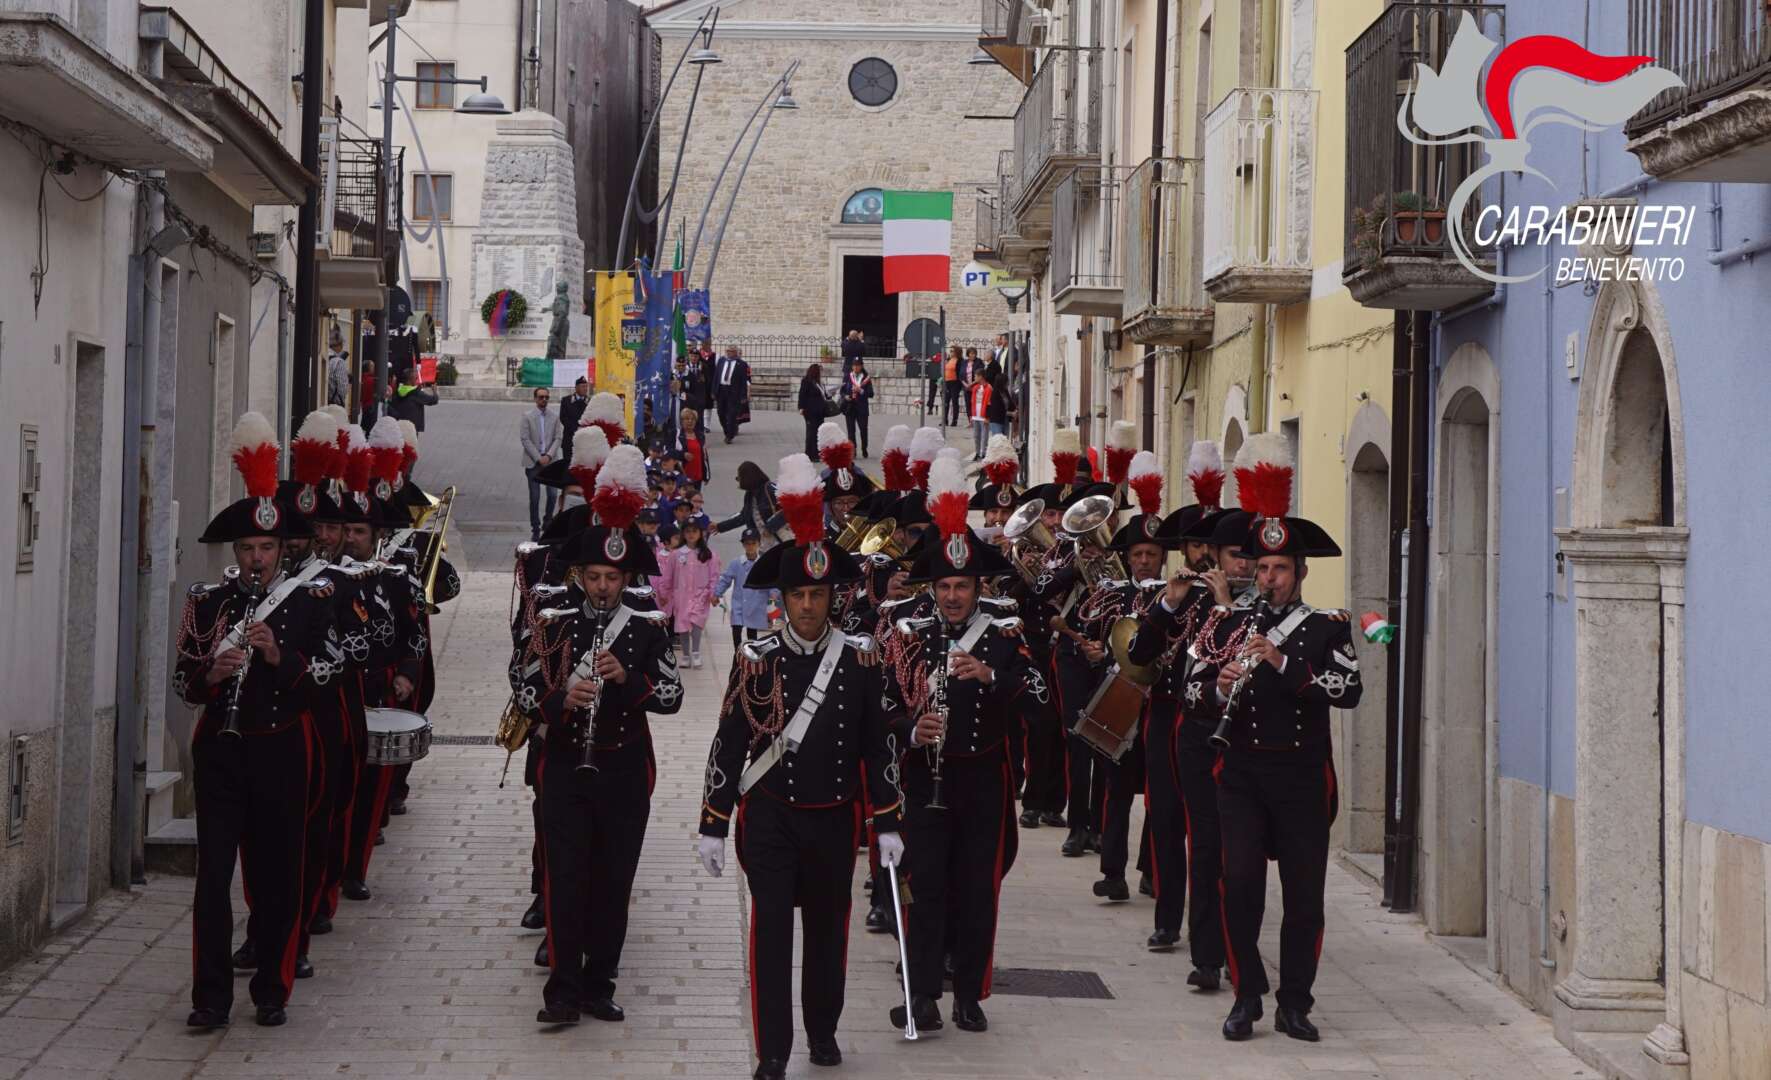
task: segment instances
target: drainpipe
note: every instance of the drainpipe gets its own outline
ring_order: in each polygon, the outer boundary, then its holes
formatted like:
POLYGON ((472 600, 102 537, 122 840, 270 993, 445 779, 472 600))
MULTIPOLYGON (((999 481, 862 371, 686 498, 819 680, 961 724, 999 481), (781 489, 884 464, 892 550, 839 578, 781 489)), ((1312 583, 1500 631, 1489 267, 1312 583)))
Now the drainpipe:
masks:
POLYGON ((1407 599, 1403 622, 1404 667, 1401 724, 1402 739, 1398 751, 1398 820, 1396 854, 1397 877, 1392 892, 1392 911, 1413 911, 1416 905, 1416 863, 1419 805, 1427 575, 1428 529, 1427 502, 1428 492, 1427 449, 1428 427, 1428 315, 1424 312, 1409 313, 1410 426, 1407 599))
MULTIPOLYGON (((319 202, 318 183, 309 183, 297 215, 296 278, 293 349, 295 368, 292 381, 292 412, 290 430, 297 430, 301 419, 314 408, 317 399, 313 387, 317 324, 317 273, 315 245, 319 202)), ((299 151, 301 164, 312 177, 318 174, 320 119, 326 105, 324 98, 326 5, 323 0, 306 0, 304 11, 302 89, 299 151)))
POLYGON ((1402 623, 1403 539, 1407 525, 1410 413, 1407 312, 1396 312, 1392 349, 1392 438, 1390 447, 1387 597, 1386 618, 1392 626, 1404 628, 1386 647, 1385 727, 1385 866, 1382 902, 1389 907, 1397 894, 1400 811, 1401 711, 1402 638, 1414 630, 1402 623))
MULTIPOLYGON (((1162 158, 1167 118, 1166 110, 1168 47, 1168 0, 1159 0, 1156 9, 1154 75, 1151 157, 1162 158)), ((1146 345, 1143 364, 1142 447, 1154 451, 1156 443, 1156 348, 1146 345)), ((1153 215, 1147 266, 1155 267, 1159 265, 1161 237, 1161 214, 1153 215)), ((1135 241, 1134 237, 1121 237, 1121 245, 1135 241)), ((1124 198, 1123 186, 1119 197, 1124 198)))
POLYGON ((128 267, 125 358, 123 384, 121 507, 117 564, 119 579, 117 618, 118 634, 114 690, 115 702, 113 820, 111 836, 110 877, 112 886, 126 889, 135 878, 132 862, 142 776, 137 762, 140 739, 137 694, 137 606, 139 591, 141 527, 144 509, 141 483, 141 425, 145 351, 143 346, 145 291, 151 254, 146 247, 149 188, 140 188, 132 219, 132 254, 128 267))
MULTIPOLYGON (((517 0, 515 24, 516 28, 514 66, 515 112, 520 112, 525 108, 524 93, 527 84, 524 75, 524 54, 526 14, 525 0, 517 0)), ((540 0, 534 0, 538 9, 540 0)))
MULTIPOLYGON (((1555 523, 1553 380, 1550 363, 1541 363, 1543 371, 1545 517, 1549 559, 1545 563, 1543 678, 1542 798, 1540 836, 1540 951, 1538 962, 1542 968, 1553 970, 1557 965, 1550 944, 1552 764, 1553 748, 1552 729, 1555 579, 1560 556, 1559 545, 1553 530, 1555 523)), ((1545 246, 1544 299, 1544 358, 1551 356, 1554 293, 1549 267, 1553 265, 1554 248, 1553 244, 1545 246)))

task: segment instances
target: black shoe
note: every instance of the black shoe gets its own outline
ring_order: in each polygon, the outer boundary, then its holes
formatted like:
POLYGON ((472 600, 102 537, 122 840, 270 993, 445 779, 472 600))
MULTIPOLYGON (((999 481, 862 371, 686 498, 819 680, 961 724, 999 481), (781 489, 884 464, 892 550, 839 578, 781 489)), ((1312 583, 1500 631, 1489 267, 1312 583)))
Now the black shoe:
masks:
POLYGON ((874 883, 872 877, 870 876, 864 880, 863 887, 864 892, 871 895, 874 890, 874 883))
MULTIPOLYGON (((785 1080, 786 1072, 786 1061, 782 1059, 771 1059, 760 1062, 753 1074, 754 1080, 785 1080)), ((731 439, 727 439, 728 444, 731 439)))
POLYGON ((341 892, 348 899, 355 901, 366 901, 372 898, 372 893, 365 883, 361 881, 346 880, 341 883, 341 892))
POLYGON ((1093 892, 1095 896, 1106 899, 1112 902, 1122 902, 1130 900, 1130 892, 1124 877, 1105 877, 1093 885, 1093 892))
POLYGON ((955 1000, 952 1010, 952 1018, 955 1026, 962 1030, 970 1032, 982 1032, 988 1029, 988 1021, 978 1002, 955 1000))
POLYGON ((1275 1013, 1275 1030, 1296 1039, 1309 1042, 1317 1042, 1321 1039, 1318 1030, 1307 1018, 1307 1014, 1297 1009, 1278 1007, 1275 1013))
POLYGON ((521 926, 526 929, 537 930, 545 928, 545 914, 542 895, 537 894, 531 904, 522 917, 521 926))
POLYGON ((1225 1039, 1232 1041, 1244 1041, 1253 1035, 1253 1024, 1262 1017, 1262 1006, 1260 997, 1238 997, 1223 1025, 1222 1032, 1225 1039))
POLYGON ((294 977, 298 979, 312 978, 315 973, 315 969, 307 956, 303 955, 297 958, 294 969, 294 977))
POLYGON ((1148 897, 1154 897, 1154 887, 1150 874, 1146 872, 1141 875, 1138 890, 1139 894, 1148 897))
POLYGON ((1064 817, 1061 813, 1055 812, 1042 812, 1039 817, 1041 825, 1049 827, 1061 828, 1065 827, 1066 822, 1064 817))
POLYGON ((257 957, 255 944, 251 939, 247 939, 232 955, 232 963, 235 971, 253 971, 259 966, 257 957))
POLYGON ((1031 810, 1024 810, 1019 817, 1019 826, 1023 829, 1038 829, 1040 824, 1038 812, 1031 810))
MULTIPOLYGON (((944 1025, 936 999, 926 995, 913 995, 911 1000, 912 1012, 919 1033, 937 1031, 943 1029, 944 1025)), ((890 1021, 894 1027, 901 1028, 906 1026, 905 1006, 900 1005, 892 1008, 889 1014, 890 1021)))
POLYGON ((592 1017, 600 1021, 609 1022, 622 1022, 625 1018, 624 1010, 609 997, 600 997, 587 1000, 583 1004, 583 1009, 592 1017))
POLYGON ((1062 856, 1068 858, 1081 857, 1085 851, 1087 839, 1086 829, 1071 829, 1060 849, 1062 856))
POLYGON ((543 968, 550 968, 551 966, 547 938, 543 938, 537 949, 534 958, 534 965, 543 968))
POLYGON ((829 1038, 808 1038, 809 1059, 813 1065, 827 1067, 839 1066, 844 1061, 839 1044, 833 1036, 829 1038))
POLYGON ((308 929, 310 935, 315 936, 329 934, 333 929, 331 917, 317 914, 310 922, 308 929))
POLYGON ((558 1004, 547 1004, 537 1012, 537 1022, 546 1025, 570 1025, 579 1023, 581 1019, 580 1011, 576 1008, 570 1006, 558 1004))
POLYGON ((384 845, 386 842, 385 832, 379 829, 373 845, 378 846, 384 845))
POLYGON ((288 1021, 285 1009, 280 1006, 258 1006, 256 1010, 256 1023, 260 1026, 269 1027, 282 1026, 288 1021))
POLYGON ((391 802, 388 808, 388 814, 395 816, 401 816, 408 813, 406 799, 402 798, 398 800, 391 802))
POLYGON ((871 906, 865 918, 865 930, 869 933, 888 933, 892 928, 893 920, 886 909, 871 906))
POLYGON ((1101 851, 1102 839, 1102 835, 1100 831, 1096 830, 1088 830, 1085 846, 1085 850, 1089 852, 1098 853, 1101 851))
POLYGON ((227 1013, 217 1009, 205 1008, 194 1009, 188 1016, 186 1022, 188 1027, 204 1029, 211 1029, 228 1026, 229 1020, 227 1013))
POLYGON ((1221 979, 1220 970, 1215 967, 1195 967, 1186 980, 1188 985, 1204 991, 1218 991, 1221 986, 1221 979))
POLYGON ((1164 928, 1158 928, 1148 938, 1146 943, 1148 951, 1157 952, 1165 952, 1173 950, 1178 943, 1179 937, 1178 931, 1164 928))

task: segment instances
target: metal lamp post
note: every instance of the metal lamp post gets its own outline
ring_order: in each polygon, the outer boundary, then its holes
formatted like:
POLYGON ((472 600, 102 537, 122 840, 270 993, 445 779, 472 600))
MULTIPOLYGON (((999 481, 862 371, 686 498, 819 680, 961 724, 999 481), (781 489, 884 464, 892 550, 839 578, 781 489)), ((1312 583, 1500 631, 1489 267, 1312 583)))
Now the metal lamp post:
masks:
MULTIPOLYGON (((692 281, 692 272, 710 212, 727 172, 752 125, 765 108, 774 103, 778 106, 801 62, 795 59, 788 67, 769 87, 737 135, 708 193, 688 254, 684 269, 684 283, 692 281)), ((789 95, 786 100, 792 101, 789 95)))
POLYGON ((784 79, 779 83, 783 87, 758 127, 731 191, 716 234, 704 287, 711 289, 724 236, 745 176, 770 119, 776 110, 797 110, 799 107, 784 79))
MULTIPOLYGON (((685 62, 697 66, 697 92, 700 79, 700 70, 707 65, 721 63, 722 59, 711 47, 712 37, 718 21, 719 8, 715 7, 705 12, 675 65, 649 120, 640 145, 631 177, 615 254, 616 269, 625 269, 629 223, 634 214, 641 171, 640 165, 656 133, 665 102, 685 62)), ((680 172, 682 152, 693 115, 695 101, 693 98, 684 120, 683 142, 679 148, 677 168, 680 172)), ((670 195, 674 193, 675 175, 666 198, 666 206, 670 195)))

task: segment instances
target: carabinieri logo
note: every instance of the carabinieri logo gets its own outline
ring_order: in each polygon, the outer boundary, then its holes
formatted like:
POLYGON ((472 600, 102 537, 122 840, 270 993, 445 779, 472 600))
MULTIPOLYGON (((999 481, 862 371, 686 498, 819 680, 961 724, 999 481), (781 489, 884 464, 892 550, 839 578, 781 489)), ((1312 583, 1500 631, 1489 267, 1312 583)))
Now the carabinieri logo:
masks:
MULTIPOLYGON (((1528 36, 1503 48, 1480 32, 1470 13, 1464 13, 1440 71, 1419 65, 1414 89, 1405 96, 1397 116, 1398 128, 1411 143, 1428 146, 1480 142, 1489 159, 1459 184, 1448 201, 1446 215, 1453 252, 1466 269, 1491 282, 1525 282, 1544 272, 1506 277, 1485 271, 1475 260, 1464 232, 1465 208, 1485 180, 1504 172, 1528 174, 1555 185, 1528 162, 1533 129, 1552 122, 1597 132, 1621 123, 1659 93, 1685 84, 1681 78, 1644 55, 1610 56, 1595 54, 1569 39, 1548 35, 1528 36), (1481 70, 1492 54, 1485 79, 1481 70)), ((1591 205, 1555 208, 1531 205, 1522 217, 1518 206, 1504 215, 1498 205, 1489 205, 1478 214, 1473 230, 1478 244, 1560 241, 1572 244, 1626 240, 1649 245, 1668 239, 1681 244, 1688 233, 1694 207, 1636 207, 1634 214, 1601 214, 1591 205)))

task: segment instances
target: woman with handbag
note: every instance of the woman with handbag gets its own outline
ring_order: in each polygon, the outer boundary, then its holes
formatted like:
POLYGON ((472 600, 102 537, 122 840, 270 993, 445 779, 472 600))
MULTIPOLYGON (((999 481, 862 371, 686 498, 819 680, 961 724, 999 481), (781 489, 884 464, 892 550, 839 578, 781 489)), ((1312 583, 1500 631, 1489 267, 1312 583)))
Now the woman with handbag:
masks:
POLYGON ((798 409, 804 420, 806 455, 813 460, 817 460, 817 430, 828 413, 828 403, 821 385, 821 364, 813 363, 808 368, 799 387, 798 400, 798 409))
POLYGON ((859 446, 862 458, 868 457, 868 421, 870 413, 870 400, 875 394, 873 380, 865 368, 864 358, 857 356, 844 380, 840 393, 842 409, 845 416, 849 441, 859 446))

